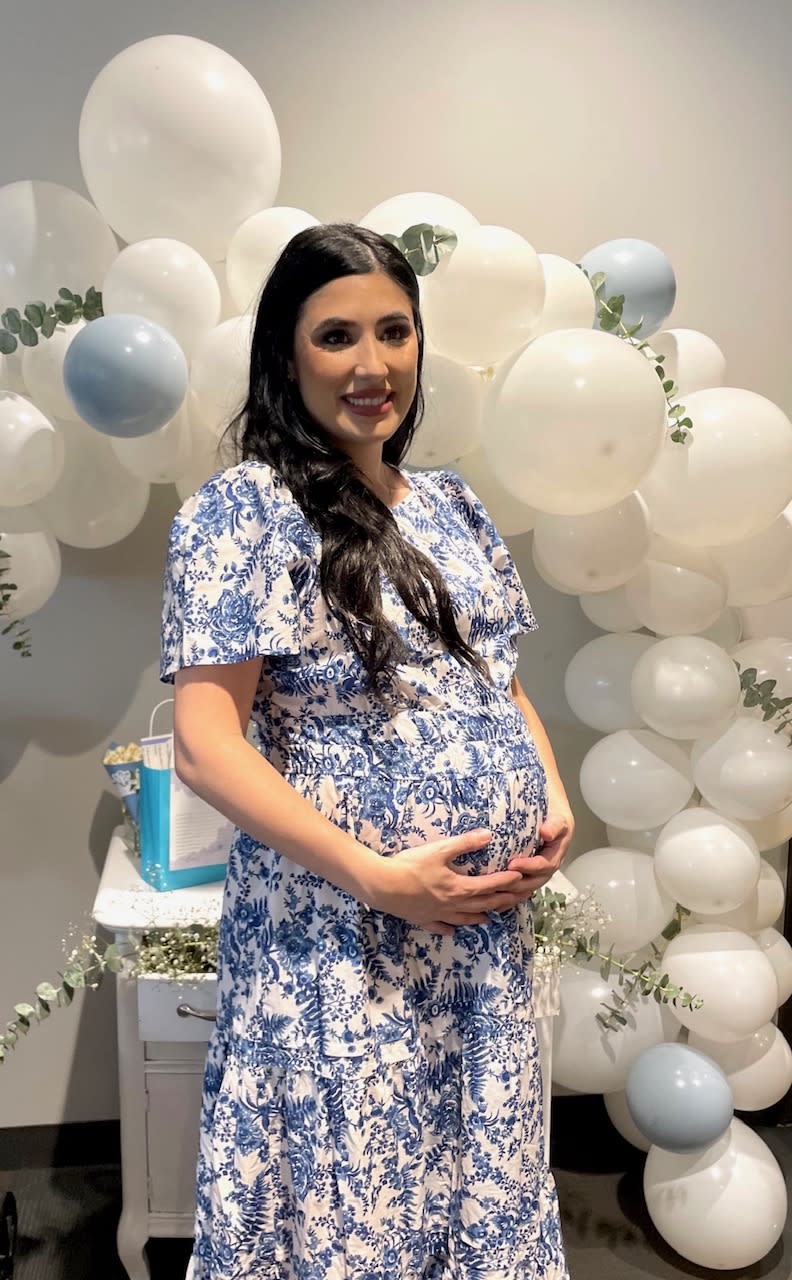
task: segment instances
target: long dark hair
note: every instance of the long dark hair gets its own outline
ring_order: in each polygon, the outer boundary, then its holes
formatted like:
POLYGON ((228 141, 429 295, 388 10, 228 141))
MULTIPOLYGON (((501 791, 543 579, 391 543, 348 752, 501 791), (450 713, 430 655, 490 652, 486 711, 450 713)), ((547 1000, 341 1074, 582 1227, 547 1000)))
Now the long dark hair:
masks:
POLYGON ((283 479, 310 523, 321 534, 320 588, 327 604, 341 619, 366 670, 368 691, 381 698, 398 664, 406 660, 410 652, 399 633, 387 619, 382 608, 380 572, 386 575, 413 616, 443 641, 449 651, 490 681, 488 666, 457 630, 449 593, 435 564, 402 537, 388 505, 367 487, 350 457, 334 443, 305 408, 297 383, 288 376, 296 325, 305 300, 320 288, 339 277, 383 271, 410 299, 418 341, 417 389, 412 404, 396 432, 383 444, 382 460, 397 466, 408 450, 424 409, 420 383, 425 347, 416 275, 402 254, 380 235, 352 223, 313 226, 297 234, 285 247, 267 279, 259 299, 253 333, 248 397, 229 429, 238 459, 265 461, 283 479))

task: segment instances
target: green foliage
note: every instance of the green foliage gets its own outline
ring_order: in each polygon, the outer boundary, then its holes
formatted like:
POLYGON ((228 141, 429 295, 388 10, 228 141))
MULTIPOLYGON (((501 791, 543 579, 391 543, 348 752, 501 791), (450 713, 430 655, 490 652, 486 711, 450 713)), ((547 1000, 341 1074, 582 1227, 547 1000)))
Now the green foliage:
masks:
POLYGON ((584 267, 577 264, 589 280, 598 306, 597 317, 601 330, 615 334, 643 353, 645 357, 653 362, 667 399, 672 441, 684 444, 690 436, 693 428, 693 422, 686 412, 685 406, 677 402, 679 389, 672 379, 666 377, 664 366, 665 356, 652 352, 649 341, 637 339, 644 319, 631 326, 624 325, 623 316, 625 295, 617 295, 607 299, 603 296, 606 284, 606 275, 602 271, 590 276, 584 267))
POLYGON ((17 308, 8 308, 0 316, 0 354, 9 355, 15 352, 19 344, 29 347, 38 345, 39 337, 50 338, 59 323, 66 325, 82 320, 91 321, 103 315, 101 293, 93 286, 89 286, 85 298, 64 287, 58 290, 58 299, 51 306, 39 300, 28 303, 21 314, 17 308))
POLYGON ((426 276, 432 273, 438 265, 442 256, 453 252, 457 244, 457 235, 447 228, 424 223, 408 227, 401 236, 387 234, 383 237, 396 247, 407 259, 417 276, 426 276))
POLYGON ((0 624, 5 623, 0 630, 0 637, 13 634, 12 648, 26 658, 31 656, 30 633, 23 619, 14 619, 8 620, 13 595, 18 586, 12 581, 4 580, 10 572, 10 553, 2 548, 3 533, 0 533, 0 624))
POLYGON ((774 730, 774 734, 787 733, 787 746, 792 745, 792 718, 786 711, 792 704, 792 697, 779 698, 773 694, 778 681, 769 678, 758 682, 758 669, 753 667, 742 670, 739 662, 735 660, 735 665, 740 675, 740 683, 743 705, 749 709, 759 707, 762 712, 762 719, 766 722, 777 717, 778 723, 774 730))

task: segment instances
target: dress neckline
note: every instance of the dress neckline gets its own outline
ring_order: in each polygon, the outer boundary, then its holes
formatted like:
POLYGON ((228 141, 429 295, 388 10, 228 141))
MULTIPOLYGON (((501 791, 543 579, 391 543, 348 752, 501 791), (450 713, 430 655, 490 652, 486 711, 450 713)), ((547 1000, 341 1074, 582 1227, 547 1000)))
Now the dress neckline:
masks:
POLYGON ((408 484, 408 492, 396 503, 388 508, 392 512, 396 512, 406 504, 415 493, 415 487, 412 478, 408 476, 398 468, 393 469, 397 470, 402 480, 408 484))

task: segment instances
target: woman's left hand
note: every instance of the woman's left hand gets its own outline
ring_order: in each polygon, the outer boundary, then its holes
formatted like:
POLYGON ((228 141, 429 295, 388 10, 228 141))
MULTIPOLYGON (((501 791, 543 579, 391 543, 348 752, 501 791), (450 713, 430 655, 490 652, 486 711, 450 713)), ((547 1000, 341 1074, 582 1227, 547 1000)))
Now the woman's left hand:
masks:
POLYGON ((525 896, 531 896, 546 883, 559 868, 565 856, 574 834, 575 824, 571 812, 548 813, 538 830, 538 839, 541 843, 541 848, 533 855, 520 855, 510 860, 507 869, 520 871, 523 875, 528 892, 525 896))

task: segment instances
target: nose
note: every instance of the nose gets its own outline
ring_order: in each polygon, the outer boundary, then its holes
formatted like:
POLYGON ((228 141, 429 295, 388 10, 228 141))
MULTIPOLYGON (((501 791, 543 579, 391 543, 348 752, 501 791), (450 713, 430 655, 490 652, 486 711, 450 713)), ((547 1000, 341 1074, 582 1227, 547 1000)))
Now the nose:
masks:
POLYGON ((382 378, 388 373, 388 366, 384 358, 380 343, 377 340, 376 335, 362 335, 357 347, 354 373, 357 378, 382 378))

